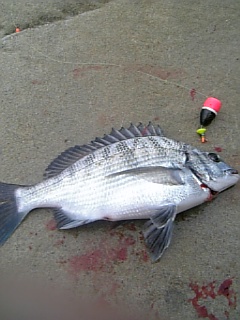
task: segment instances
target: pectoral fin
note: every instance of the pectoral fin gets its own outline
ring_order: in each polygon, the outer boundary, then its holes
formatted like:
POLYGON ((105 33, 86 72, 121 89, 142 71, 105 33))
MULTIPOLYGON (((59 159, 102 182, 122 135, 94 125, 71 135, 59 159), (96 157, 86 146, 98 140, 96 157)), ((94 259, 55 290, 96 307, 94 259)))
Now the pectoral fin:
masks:
POLYGON ((155 262, 160 258, 169 245, 171 240, 173 227, 173 222, 175 218, 176 214, 176 204, 166 204, 159 209, 158 213, 153 216, 150 220, 145 223, 143 233, 147 247, 148 247, 152 261, 155 262))
POLYGON ((115 173, 110 175, 111 176, 116 176, 131 175, 131 177, 140 180, 140 179, 153 183, 166 185, 171 186, 177 185, 181 185, 185 184, 184 177, 184 171, 181 169, 177 167, 168 167, 170 168, 163 166, 156 166, 152 167, 140 167, 127 170, 115 173))

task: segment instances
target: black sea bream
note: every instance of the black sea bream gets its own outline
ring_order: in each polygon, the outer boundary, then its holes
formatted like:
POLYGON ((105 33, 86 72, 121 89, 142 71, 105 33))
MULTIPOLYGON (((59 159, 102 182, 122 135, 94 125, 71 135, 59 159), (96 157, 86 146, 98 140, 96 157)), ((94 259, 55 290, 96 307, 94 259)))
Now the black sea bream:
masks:
POLYGON ((191 208, 211 199, 216 194, 236 184, 239 179, 238 172, 226 164, 214 153, 202 152, 187 144, 169 139, 164 136, 159 126, 153 126, 150 122, 148 126, 141 125, 136 126, 132 125, 127 129, 115 130, 101 138, 97 138, 89 144, 70 148, 64 152, 53 161, 46 170, 44 181, 32 186, 24 186, 0 183, 0 244, 4 243, 28 213, 35 208, 52 208, 59 229, 67 229, 76 227, 98 220, 107 220, 114 221, 136 219, 147 219, 143 232, 146 243, 153 261, 158 260, 169 245, 171 239, 174 219, 178 213, 191 208))

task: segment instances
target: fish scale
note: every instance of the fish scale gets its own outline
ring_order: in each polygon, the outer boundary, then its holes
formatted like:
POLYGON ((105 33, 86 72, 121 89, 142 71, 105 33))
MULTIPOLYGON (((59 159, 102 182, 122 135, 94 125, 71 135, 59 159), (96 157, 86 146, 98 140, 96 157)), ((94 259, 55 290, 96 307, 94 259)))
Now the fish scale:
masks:
POLYGON ((112 129, 111 133, 95 140, 88 144, 72 147, 61 154, 47 167, 43 181, 32 186, 13 185, 0 182, 0 246, 4 243, 18 226, 28 213, 36 208, 52 208, 59 229, 67 229, 77 227, 98 220, 110 220, 114 221, 123 220, 147 219, 143 231, 146 244, 149 249, 149 253, 153 261, 157 261, 169 245, 172 236, 173 224, 176 214, 201 204, 220 192, 236 184, 239 179, 237 171, 230 167, 215 154, 204 152, 184 143, 170 139, 164 136, 159 126, 153 126, 150 122, 147 127, 142 124, 136 126, 132 124, 128 129, 124 128, 118 130, 112 129))

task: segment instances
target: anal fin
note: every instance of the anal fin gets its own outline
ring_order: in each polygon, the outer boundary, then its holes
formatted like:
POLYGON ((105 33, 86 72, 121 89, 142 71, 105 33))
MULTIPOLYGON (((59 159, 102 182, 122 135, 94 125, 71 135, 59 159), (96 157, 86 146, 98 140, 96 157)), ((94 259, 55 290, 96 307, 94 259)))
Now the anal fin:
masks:
POLYGON ((160 258, 169 245, 171 240, 173 228, 173 224, 176 214, 176 204, 167 204, 159 209, 158 213, 153 216, 150 220, 145 223, 143 233, 147 247, 148 247, 152 261, 155 262, 160 258))
POLYGON ((54 217, 57 223, 57 228, 60 229, 69 229, 77 227, 82 225, 87 224, 94 221, 95 220, 75 220, 68 217, 66 212, 65 212, 61 209, 55 209, 53 210, 54 214, 54 217))

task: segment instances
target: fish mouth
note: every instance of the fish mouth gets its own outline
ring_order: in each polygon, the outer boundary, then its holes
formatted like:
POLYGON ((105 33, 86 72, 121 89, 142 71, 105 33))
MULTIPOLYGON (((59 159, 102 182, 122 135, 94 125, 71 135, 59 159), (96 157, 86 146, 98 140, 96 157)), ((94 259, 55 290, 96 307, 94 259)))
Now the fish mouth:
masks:
POLYGON ((238 175, 238 170, 232 168, 225 171, 229 174, 235 175, 238 175))
POLYGON ((216 191, 210 188, 209 189, 210 191, 212 196, 214 197, 218 195, 219 193, 219 191, 216 191))
POLYGON ((217 196, 219 193, 219 191, 216 191, 212 189, 204 183, 201 183, 201 188, 206 189, 208 189, 210 192, 212 198, 217 196))
POLYGON ((237 170, 233 169, 231 169, 231 172, 229 169, 226 175, 221 178, 216 179, 218 180, 203 181, 201 182, 201 186, 204 188, 208 188, 211 193, 211 195, 215 196, 219 193, 231 188, 232 187, 239 181, 240 177, 237 170))

